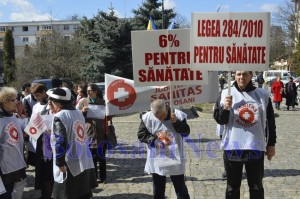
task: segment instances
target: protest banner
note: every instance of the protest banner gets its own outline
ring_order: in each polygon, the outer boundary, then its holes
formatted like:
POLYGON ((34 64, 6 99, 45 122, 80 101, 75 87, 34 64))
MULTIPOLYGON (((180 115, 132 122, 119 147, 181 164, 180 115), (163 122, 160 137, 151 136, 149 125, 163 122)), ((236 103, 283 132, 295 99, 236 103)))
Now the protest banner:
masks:
POLYGON ((171 100, 170 92, 170 88, 167 86, 156 86, 134 87, 134 81, 128 79, 107 74, 105 74, 106 102, 106 115, 117 115, 127 113, 132 113, 136 112, 149 110, 151 101, 158 99, 162 99, 169 103, 175 107, 192 104, 203 103, 208 103, 215 102, 218 96, 218 79, 217 72, 208 72, 208 85, 203 85, 199 84, 195 85, 174 85, 172 91, 173 95, 173 99, 171 100))
POLYGON ((132 45, 133 73, 135 86, 150 86, 175 85, 195 85, 199 84, 202 85, 207 84, 208 80, 207 71, 196 69, 192 69, 190 65, 190 29, 175 29, 171 30, 140 31, 131 31, 132 45))
POLYGON ((264 12, 250 13, 252 12, 240 13, 221 13, 192 13, 191 40, 191 64, 193 69, 216 71, 233 71, 237 70, 258 71, 268 70, 269 66, 269 52, 270 24, 270 13, 264 12))
POLYGON ((47 130, 47 126, 41 115, 37 113, 33 113, 31 117, 31 119, 28 124, 24 130, 29 136, 35 140, 37 140, 41 134, 47 130))

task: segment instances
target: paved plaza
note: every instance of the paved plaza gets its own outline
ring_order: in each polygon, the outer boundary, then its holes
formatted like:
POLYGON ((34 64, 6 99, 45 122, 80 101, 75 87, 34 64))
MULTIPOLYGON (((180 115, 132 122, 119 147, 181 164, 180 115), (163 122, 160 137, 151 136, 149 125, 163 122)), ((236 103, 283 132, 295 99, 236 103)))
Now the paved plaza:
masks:
MULTIPOLYGON (((108 154, 107 167, 107 184, 101 184, 93 192, 94 198, 137 199, 143 199, 152 198, 152 179, 150 175, 144 173, 144 169, 146 153, 144 146, 137 141, 137 131, 140 121, 139 114, 133 114, 114 118, 114 123, 118 138, 119 145, 115 150, 108 154)), ((219 144, 219 140, 215 133, 216 129, 216 124, 212 117, 212 111, 198 112, 199 117, 194 116, 190 109, 185 109, 189 116, 188 123, 191 128, 191 133, 189 138, 185 144, 187 158, 186 171, 186 182, 191 198, 200 199, 217 199, 224 198, 226 183, 221 176, 223 172, 222 150, 218 149, 219 144)), ((279 117, 276 117, 277 135, 276 155, 271 162, 265 160, 265 171, 264 186, 266 199, 298 199, 300 196, 300 123, 300 107, 295 111, 276 111, 279 117)), ((40 195, 39 191, 34 190, 34 171, 31 166, 27 171, 28 177, 28 184, 25 190, 23 198, 30 199, 38 198, 40 195)), ((166 195, 168 199, 177 199, 172 184, 168 177, 166 191, 166 195)), ((243 178, 241 190, 241 199, 245 199, 249 198, 247 180, 243 178)))

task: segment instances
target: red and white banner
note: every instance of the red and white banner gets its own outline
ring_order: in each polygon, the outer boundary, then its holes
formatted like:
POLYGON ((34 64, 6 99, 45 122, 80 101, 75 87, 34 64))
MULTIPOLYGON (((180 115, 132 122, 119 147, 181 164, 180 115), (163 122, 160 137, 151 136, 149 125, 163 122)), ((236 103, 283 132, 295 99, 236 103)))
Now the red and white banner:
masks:
POLYGON ((269 66, 269 58, 270 18, 270 13, 264 12, 260 12, 252 13, 248 12, 244 13, 222 13, 192 13, 192 23, 190 40, 191 46, 191 64, 193 69, 216 71, 233 71, 237 70, 258 71, 268 70, 269 66))
POLYGON ((138 31, 131 31, 132 45, 133 73, 135 86, 151 86, 174 85, 186 85, 207 84, 208 80, 207 71, 202 71, 202 69, 192 69, 190 63, 190 29, 175 29, 173 30, 138 31))
MULTIPOLYGON (((132 113, 136 112, 149 110, 151 102, 156 99, 162 99, 166 101, 166 103, 170 103, 170 90, 168 86, 159 87, 155 86, 139 87, 135 87, 133 80, 128 79, 107 74, 105 74, 106 102, 106 115, 117 115, 127 113, 132 113)), ((173 99, 172 103, 173 107, 178 107, 183 105, 215 102, 218 96, 218 79, 217 72, 208 72, 208 85, 203 85, 199 84, 195 85, 179 85, 173 86, 173 99)))
POLYGON ((25 132, 26 133, 35 140, 37 140, 41 134, 47 130, 47 126, 41 115, 37 113, 33 113, 31 117, 30 121, 24 130, 25 132))

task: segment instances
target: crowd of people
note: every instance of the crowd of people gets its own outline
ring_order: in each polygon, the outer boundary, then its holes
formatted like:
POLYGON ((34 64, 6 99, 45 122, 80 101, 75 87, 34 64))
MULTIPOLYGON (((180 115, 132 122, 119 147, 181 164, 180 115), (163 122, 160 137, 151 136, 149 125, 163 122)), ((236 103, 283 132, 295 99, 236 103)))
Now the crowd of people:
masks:
MULTIPOLYGON (((0 137, 0 177, 4 185, 5 193, 0 194, 0 199, 13 198, 13 199, 22 198, 23 190, 26 184, 26 169, 29 164, 35 167, 35 189, 41 190, 41 199, 87 199, 92 197, 92 189, 96 188, 99 183, 106 183, 107 121, 111 119, 99 113, 105 111, 105 102, 101 91, 95 83, 79 84, 75 91, 70 84, 57 84, 53 89, 49 89, 43 84, 37 83, 35 84, 24 84, 20 95, 13 87, 3 87, 0 91, 0 127, 3 133, 0 137), (37 114, 51 119, 51 125, 36 140, 24 133, 26 125, 26 120, 33 121, 37 114)), ((281 98, 286 97, 287 110, 296 108, 297 91, 292 77, 284 86, 279 76, 272 86, 273 102, 269 92, 259 86, 259 88, 255 87, 252 82, 253 73, 249 71, 236 71, 234 82, 229 94, 228 89, 222 90, 214 106, 214 118, 217 123, 223 151, 224 168, 227 185, 225 194, 227 199, 240 198, 240 190, 243 168, 245 167, 249 190, 251 199, 264 199, 263 177, 264 173, 264 156, 270 161, 275 154, 276 130, 273 101, 276 109, 280 110, 281 98)), ((172 110, 163 100, 158 99, 151 102, 149 111, 142 115, 136 138, 147 146, 147 157, 144 171, 152 175, 153 187, 153 197, 158 199, 165 198, 166 177, 170 176, 178 199, 190 199, 185 180, 185 165, 186 161, 183 147, 182 138, 190 134, 190 128, 187 122, 187 114, 177 109, 172 110)))
POLYGON ((107 142, 105 142, 106 138, 106 120, 105 116, 97 117, 98 110, 105 111, 105 104, 101 90, 94 83, 86 84, 85 83, 78 85, 73 91, 71 83, 64 83, 56 79, 53 83, 53 88, 48 90, 45 84, 40 83, 24 84, 20 93, 14 87, 3 87, 0 91, 0 127, 3 132, 0 137, 0 199, 21 199, 26 182, 26 168, 30 165, 35 167, 35 189, 41 190, 41 199, 87 199, 92 197, 92 189, 97 187, 99 183, 105 183, 106 177, 106 159, 105 155, 107 142), (46 130, 36 139, 23 131, 29 123, 35 120, 36 115, 40 115, 48 124, 46 130))

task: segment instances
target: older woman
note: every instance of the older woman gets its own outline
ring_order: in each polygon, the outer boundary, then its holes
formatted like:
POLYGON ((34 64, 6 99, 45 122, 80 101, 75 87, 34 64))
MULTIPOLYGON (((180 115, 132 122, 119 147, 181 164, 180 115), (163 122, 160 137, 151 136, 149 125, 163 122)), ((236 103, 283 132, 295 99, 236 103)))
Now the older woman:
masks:
POLYGON ((289 77, 289 81, 290 82, 286 83, 285 87, 286 91, 286 100, 287 110, 289 110, 289 106, 292 106, 292 110, 295 110, 295 105, 299 105, 294 101, 296 101, 297 95, 297 88, 294 82, 293 83, 293 78, 291 77, 289 77))
POLYGON ((61 199, 86 199, 92 197, 91 189, 97 187, 96 174, 95 176, 94 166, 90 152, 86 146, 87 136, 84 117, 80 111, 76 110, 72 104, 71 91, 67 88, 57 88, 49 95, 49 99, 52 103, 56 113, 53 120, 53 128, 51 134, 51 143, 54 149, 53 171, 55 183, 53 189, 53 197, 61 199))
MULTIPOLYGON (((12 194, 14 187, 23 181, 26 177, 25 169, 27 166, 24 160, 23 151, 23 147, 24 143, 22 131, 21 126, 17 119, 15 115, 13 114, 16 108, 16 104, 15 103, 17 95, 17 91, 13 88, 9 87, 3 87, 0 92, 0 130, 1 134, 0 139, 0 176, 5 186, 6 192, 0 195, 0 199, 8 199, 12 198, 12 194)), ((24 186, 19 191, 19 197, 22 197, 24 186)))

